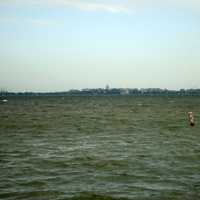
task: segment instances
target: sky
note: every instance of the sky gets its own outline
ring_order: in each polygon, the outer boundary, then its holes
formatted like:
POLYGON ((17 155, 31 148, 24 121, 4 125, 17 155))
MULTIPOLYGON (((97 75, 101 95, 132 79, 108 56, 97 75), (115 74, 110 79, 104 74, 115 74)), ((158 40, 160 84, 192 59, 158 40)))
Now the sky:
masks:
POLYGON ((0 0, 0 89, 11 91, 66 91, 71 89, 94 88, 104 88, 107 84, 112 88, 166 88, 170 89, 193 88, 200 88, 200 2, 196 0, 170 0, 166 2, 154 0, 87 0, 0 0))

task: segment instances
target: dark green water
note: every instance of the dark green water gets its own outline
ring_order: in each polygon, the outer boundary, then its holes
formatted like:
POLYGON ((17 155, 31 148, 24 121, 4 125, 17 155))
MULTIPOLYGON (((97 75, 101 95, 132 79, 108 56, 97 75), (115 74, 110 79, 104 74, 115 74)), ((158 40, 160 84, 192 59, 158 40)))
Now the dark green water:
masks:
POLYGON ((0 199, 12 200, 16 199, 23 200, 63 200, 68 199, 79 200, 103 200, 122 199, 145 200, 195 200, 200 199, 200 98, 194 97, 181 97, 177 98, 157 97, 51 97, 24 98, 9 98, 7 103, 0 103, 0 199), (187 120, 187 111, 194 111, 197 123, 195 127, 190 127, 187 120))

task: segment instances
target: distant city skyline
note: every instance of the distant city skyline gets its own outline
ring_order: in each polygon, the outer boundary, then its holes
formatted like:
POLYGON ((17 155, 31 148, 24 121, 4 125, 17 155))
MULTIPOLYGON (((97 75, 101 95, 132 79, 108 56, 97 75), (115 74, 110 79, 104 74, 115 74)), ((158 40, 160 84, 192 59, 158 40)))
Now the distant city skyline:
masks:
POLYGON ((1 99, 5 97, 20 96, 30 96, 28 97, 37 96, 168 96, 194 96, 199 97, 200 95, 200 89, 189 89, 171 90, 156 88, 144 88, 140 89, 136 88, 110 88, 107 86, 104 88, 96 88, 91 89, 87 88, 88 89, 77 90, 73 89, 68 91, 52 92, 13 92, 5 91, 1 90, 0 93, 1 102, 7 102, 7 99, 1 99))
POLYGON ((20 91, 43 92, 66 91, 72 89, 95 88, 105 88, 106 84, 113 88, 165 88, 170 89, 193 88, 195 89, 200 88, 200 61, 199 57, 200 49, 200 3, 193 0, 175 1, 162 2, 155 0, 150 1, 144 0, 140 1, 98 0, 41 0, 35 1, 31 0, 27 1, 23 0, 1 0, 0 6, 0 89, 16 92, 20 91))

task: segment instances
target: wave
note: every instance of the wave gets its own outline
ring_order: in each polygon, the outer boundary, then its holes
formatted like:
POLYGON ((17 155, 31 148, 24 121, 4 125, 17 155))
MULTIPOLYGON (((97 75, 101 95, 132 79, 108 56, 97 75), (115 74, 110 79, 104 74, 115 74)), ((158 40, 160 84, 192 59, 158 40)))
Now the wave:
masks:
POLYGON ((130 199, 124 198, 118 198, 107 195, 100 194, 96 194, 91 192, 83 192, 81 193, 77 196, 75 196, 69 199, 70 200, 128 200, 130 199))

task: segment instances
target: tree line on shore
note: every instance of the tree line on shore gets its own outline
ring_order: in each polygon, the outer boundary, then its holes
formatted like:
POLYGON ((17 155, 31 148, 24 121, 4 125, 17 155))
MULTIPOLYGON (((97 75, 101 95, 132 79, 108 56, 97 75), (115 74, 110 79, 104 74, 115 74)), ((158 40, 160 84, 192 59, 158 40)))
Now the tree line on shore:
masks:
POLYGON ((97 88, 95 89, 89 89, 75 90, 75 89, 67 91, 59 92, 18 92, 0 91, 0 96, 51 96, 200 96, 200 89, 188 89, 172 90, 156 88, 147 88, 141 89, 133 88, 135 89, 125 88, 104 88, 106 89, 101 88, 97 88))

